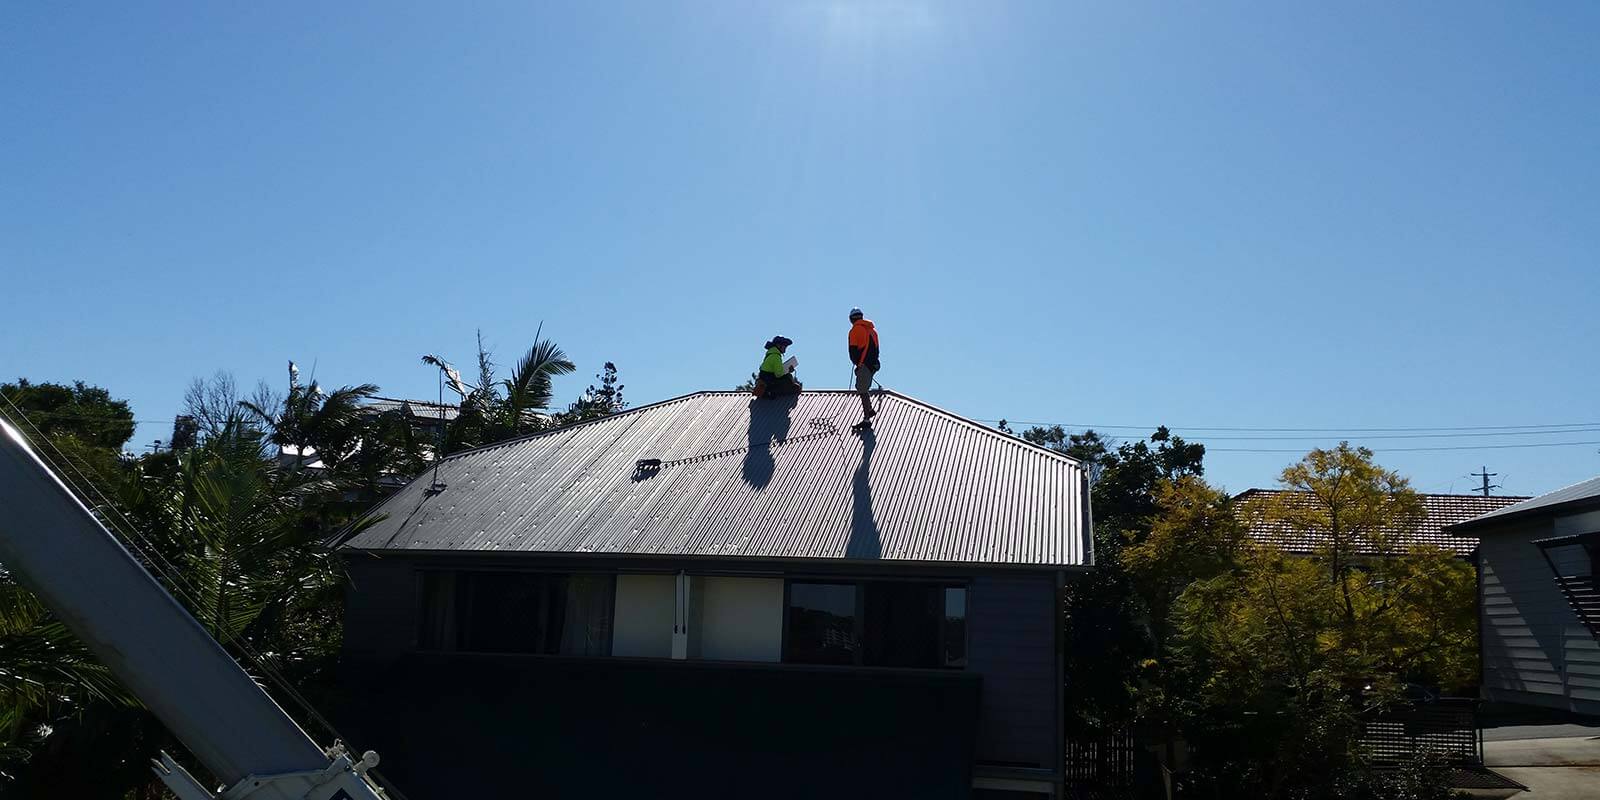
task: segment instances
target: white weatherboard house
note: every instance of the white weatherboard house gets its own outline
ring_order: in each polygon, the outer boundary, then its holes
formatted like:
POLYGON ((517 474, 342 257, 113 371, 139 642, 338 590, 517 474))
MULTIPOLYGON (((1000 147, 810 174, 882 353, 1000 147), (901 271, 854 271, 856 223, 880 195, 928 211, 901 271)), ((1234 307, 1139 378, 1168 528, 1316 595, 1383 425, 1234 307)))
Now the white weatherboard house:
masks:
POLYGON ((1543 707, 1600 716, 1600 481, 1598 477, 1451 526, 1448 532, 1478 537, 1478 591, 1482 695, 1486 700, 1543 707))

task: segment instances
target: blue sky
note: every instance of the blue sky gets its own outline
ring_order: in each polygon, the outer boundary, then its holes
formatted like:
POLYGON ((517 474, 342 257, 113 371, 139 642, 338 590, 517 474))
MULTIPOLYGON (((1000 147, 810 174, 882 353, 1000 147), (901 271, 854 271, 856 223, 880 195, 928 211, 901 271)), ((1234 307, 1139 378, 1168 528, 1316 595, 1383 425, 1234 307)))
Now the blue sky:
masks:
MULTIPOLYGON (((581 366, 557 391, 575 396, 605 359, 617 362, 633 404, 739 382, 773 333, 791 336, 808 386, 844 386, 845 310, 860 303, 882 329, 886 385, 971 417, 1103 425, 1350 429, 1600 423, 1600 321, 1600 7, 1592 3, 840 3, 537 3, 9 4, 0 19, 0 319, 0 375, 96 382, 133 401, 143 442, 166 436, 186 383, 220 368, 279 384, 290 357, 326 384, 377 382, 388 395, 433 397, 436 379, 417 359, 430 351, 470 364, 476 329, 510 363, 543 324, 581 366)), ((1597 430, 1490 437, 1366 440, 1425 491, 1465 490, 1485 463, 1509 492, 1536 494, 1600 473, 1600 445, 1406 452, 1394 448, 1600 441, 1597 430)), ((1223 439, 1304 432, 1196 431, 1211 446, 1210 475, 1233 490, 1269 485, 1296 453, 1224 452, 1224 448, 1300 450, 1340 439, 1223 439)))

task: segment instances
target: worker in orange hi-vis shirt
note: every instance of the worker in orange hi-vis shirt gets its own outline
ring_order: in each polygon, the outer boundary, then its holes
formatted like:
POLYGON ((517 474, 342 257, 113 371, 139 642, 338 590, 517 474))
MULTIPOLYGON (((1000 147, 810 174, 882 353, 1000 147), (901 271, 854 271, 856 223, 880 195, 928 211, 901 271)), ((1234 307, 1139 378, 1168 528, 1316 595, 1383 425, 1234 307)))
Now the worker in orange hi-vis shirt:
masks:
POLYGON ((872 321, 865 319, 862 311, 858 306, 850 310, 849 315, 852 325, 848 336, 849 354, 854 371, 855 388, 861 399, 863 410, 863 419, 851 428, 855 430, 864 430, 871 427, 871 418, 877 414, 871 403, 870 392, 876 372, 880 369, 879 352, 879 336, 872 321))

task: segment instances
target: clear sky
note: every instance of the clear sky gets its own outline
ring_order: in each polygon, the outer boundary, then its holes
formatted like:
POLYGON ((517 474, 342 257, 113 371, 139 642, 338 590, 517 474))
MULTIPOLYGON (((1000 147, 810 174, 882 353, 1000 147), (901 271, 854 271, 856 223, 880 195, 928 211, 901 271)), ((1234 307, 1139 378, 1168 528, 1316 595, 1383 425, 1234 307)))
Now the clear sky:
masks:
MULTIPOLYGON (((1364 440, 1425 491, 1465 490, 1485 464, 1509 492, 1536 494, 1600 473, 1600 445, 1405 452, 1395 449, 1600 441, 1600 3, 1286 3, 722 2, 718 3, 383 3, 8 3, 0 15, 0 377, 93 381, 134 402, 140 443, 166 437, 186 383, 220 368, 280 385, 289 358, 326 384, 376 382, 388 395, 434 397, 436 375, 418 361, 428 351, 470 364, 478 328, 505 363, 527 348, 540 321, 581 367, 557 392, 575 396, 606 359, 618 364, 632 404, 736 384, 754 369, 771 334, 789 335, 809 387, 844 386, 846 309, 859 303, 883 332, 883 384, 973 418, 1139 426, 1364 428, 1595 424, 1559 434, 1364 440)), ((1211 476, 1233 490, 1270 485, 1295 452, 1225 452, 1225 448, 1301 451, 1339 435, 1205 430, 1211 476)))

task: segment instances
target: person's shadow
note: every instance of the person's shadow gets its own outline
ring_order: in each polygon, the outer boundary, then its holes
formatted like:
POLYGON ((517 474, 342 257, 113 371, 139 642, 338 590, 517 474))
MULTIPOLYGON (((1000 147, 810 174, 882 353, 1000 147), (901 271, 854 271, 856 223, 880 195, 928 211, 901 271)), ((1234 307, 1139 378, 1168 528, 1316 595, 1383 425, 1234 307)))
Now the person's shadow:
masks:
POLYGON ((870 474, 871 460, 875 445, 875 434, 870 428, 861 432, 862 445, 861 460, 855 472, 852 483, 852 511, 850 533, 847 543, 845 557, 851 559, 874 560, 881 558, 881 544, 879 530, 874 515, 870 474))
POLYGON ((788 437, 791 422, 790 413, 798 401, 798 396, 791 395, 774 399, 752 399, 749 404, 748 446, 744 458, 742 472, 744 480, 755 489, 762 489, 770 483, 775 470, 772 452, 772 446, 788 437))

